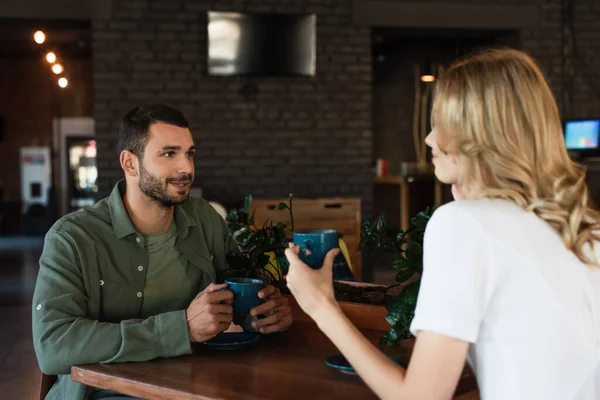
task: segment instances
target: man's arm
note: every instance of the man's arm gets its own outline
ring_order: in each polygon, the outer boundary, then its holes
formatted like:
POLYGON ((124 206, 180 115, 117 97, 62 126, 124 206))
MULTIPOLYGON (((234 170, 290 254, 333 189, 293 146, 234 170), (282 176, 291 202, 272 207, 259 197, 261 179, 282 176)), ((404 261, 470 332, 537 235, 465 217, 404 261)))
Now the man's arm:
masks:
POLYGON ((192 353, 185 310, 169 312, 143 319, 125 320, 119 323, 108 323, 90 319, 88 309, 89 303, 84 286, 81 267, 74 247, 66 235, 52 230, 47 235, 42 255, 40 259, 40 268, 33 300, 32 321, 34 346, 41 370, 48 375, 69 374, 71 366, 80 364, 137 361, 144 361, 160 357, 168 357, 192 353))

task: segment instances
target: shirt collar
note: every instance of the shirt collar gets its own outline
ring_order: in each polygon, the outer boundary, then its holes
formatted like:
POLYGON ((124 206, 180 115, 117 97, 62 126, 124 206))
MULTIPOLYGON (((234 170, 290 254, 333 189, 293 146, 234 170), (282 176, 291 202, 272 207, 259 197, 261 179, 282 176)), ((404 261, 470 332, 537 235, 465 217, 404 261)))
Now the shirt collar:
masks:
MULTIPOLYGON (((138 233, 132 223, 126 210, 123 200, 126 190, 126 185, 125 180, 120 180, 113 189, 108 199, 108 204, 112 222, 113 231, 116 239, 119 240, 132 234, 138 233)), ((175 207, 174 215, 178 233, 186 237, 190 227, 198 225, 200 221, 191 214, 190 209, 189 201, 183 204, 175 207)))
POLYGON ((116 239, 119 240, 137 232, 132 224, 123 202, 123 196, 125 195, 126 187, 124 180, 120 180, 113 189, 109 197, 108 202, 112 223, 113 231, 116 239))

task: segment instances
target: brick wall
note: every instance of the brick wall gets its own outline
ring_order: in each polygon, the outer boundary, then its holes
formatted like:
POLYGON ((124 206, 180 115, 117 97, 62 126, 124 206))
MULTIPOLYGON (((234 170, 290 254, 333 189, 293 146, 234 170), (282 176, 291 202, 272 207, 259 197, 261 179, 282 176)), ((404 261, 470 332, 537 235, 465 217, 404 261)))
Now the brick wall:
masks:
POLYGON ((370 179, 371 147, 371 84, 370 33, 369 28, 352 26, 349 5, 345 2, 328 0, 310 1, 243 1, 123 0, 114 3, 112 20, 93 22, 93 39, 96 130, 99 148, 98 157, 100 195, 106 195, 122 174, 117 159, 115 138, 119 121, 126 111, 141 102, 165 102, 182 110, 190 121, 197 146, 196 185, 202 187, 206 197, 232 206, 251 190, 256 196, 286 196, 291 190, 299 197, 336 196, 361 196, 368 211, 371 195, 370 179), (277 78, 245 79, 206 76, 206 12, 210 9, 257 12, 298 12, 317 13, 317 76, 313 78, 277 78), (247 82, 257 84, 257 98, 248 100, 239 92, 247 82))
MULTIPOLYGON (((122 176, 115 151, 118 121, 126 111, 141 102, 165 102, 182 109, 190 120, 199 149, 197 161, 197 185, 203 187, 206 197, 231 205, 251 190, 258 196, 283 196, 291 191, 302 197, 325 196, 361 196, 365 204, 364 214, 369 216, 372 193, 370 164, 372 156, 371 105, 372 97, 370 28, 353 25, 350 0, 219 0, 121 0, 113 2, 112 19, 93 23, 94 95, 100 171, 99 181, 100 195, 106 195, 114 183, 122 176), (209 9, 238 11, 317 12, 317 76, 313 79, 288 79, 276 78, 252 79, 259 89, 257 99, 247 100, 239 93, 246 80, 231 78, 215 78, 206 76, 206 13, 209 9)), ((548 75, 559 100, 561 91, 560 0, 530 0, 527 4, 537 4, 540 16, 537 26, 522 31, 520 38, 523 48, 537 58, 548 75)), ((598 23, 600 4, 597 0, 578 0, 576 16, 577 36, 580 49, 588 64, 596 86, 600 85, 597 72, 600 68, 600 29, 598 23)), ((576 83, 573 116, 598 114, 600 102, 584 78, 579 76, 576 83)), ((519 0, 472 0, 464 3, 499 4, 518 4, 519 0)))
MULTIPOLYGON (((569 117, 574 118, 595 116, 600 113, 600 62, 600 2, 596 0, 577 0, 574 14, 575 26, 575 38, 582 57, 585 61, 587 67, 575 60, 575 76, 573 106, 569 117)), ((561 54, 560 42, 561 38, 561 2, 557 0, 540 0, 540 15, 541 19, 539 29, 523 32, 521 40, 524 48, 537 58, 548 77, 555 95, 560 104, 563 87, 562 81, 561 54)))

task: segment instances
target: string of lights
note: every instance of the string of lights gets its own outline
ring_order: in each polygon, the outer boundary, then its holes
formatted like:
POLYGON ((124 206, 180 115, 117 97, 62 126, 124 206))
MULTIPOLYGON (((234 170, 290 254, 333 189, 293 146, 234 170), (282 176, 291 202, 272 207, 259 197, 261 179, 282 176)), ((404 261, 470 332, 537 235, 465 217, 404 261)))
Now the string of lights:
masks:
MULTIPOLYGON (((45 59, 50 66, 53 73, 58 76, 57 82, 58 86, 64 89, 68 86, 69 82, 65 75, 65 69, 59 61, 59 57, 56 53, 52 51, 48 51, 45 56, 45 59)), ((33 40, 40 46, 44 45, 47 41, 47 37, 44 31, 38 30, 33 35, 33 40)))

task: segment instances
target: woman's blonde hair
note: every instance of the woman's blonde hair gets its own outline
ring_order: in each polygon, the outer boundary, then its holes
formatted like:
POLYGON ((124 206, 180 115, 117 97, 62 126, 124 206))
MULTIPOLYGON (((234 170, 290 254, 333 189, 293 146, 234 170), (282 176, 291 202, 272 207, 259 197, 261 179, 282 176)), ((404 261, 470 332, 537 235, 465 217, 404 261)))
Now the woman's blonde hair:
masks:
POLYGON ((600 238, 598 234, 600 214, 588 205, 588 189, 585 179, 586 169, 569 158, 564 141, 561 121, 556 103, 546 79, 534 61, 523 52, 512 49, 493 49, 476 54, 457 62, 441 74, 437 84, 432 114, 432 124, 439 132, 439 145, 442 151, 457 155, 459 170, 459 187, 477 186, 480 197, 509 199, 524 209, 533 212, 552 226, 561 236, 566 246, 583 262, 590 265, 598 265, 596 258, 585 248, 600 238))

